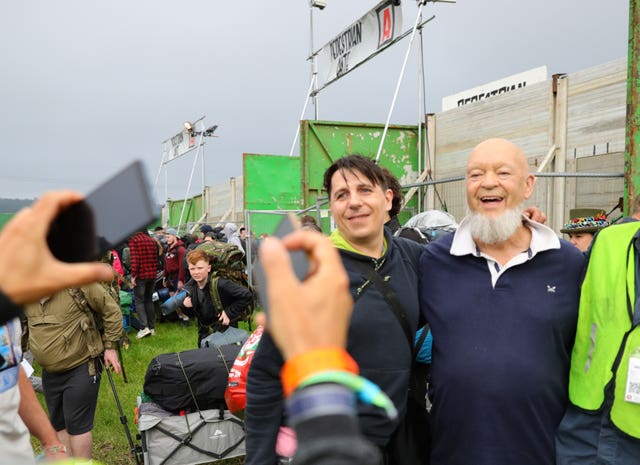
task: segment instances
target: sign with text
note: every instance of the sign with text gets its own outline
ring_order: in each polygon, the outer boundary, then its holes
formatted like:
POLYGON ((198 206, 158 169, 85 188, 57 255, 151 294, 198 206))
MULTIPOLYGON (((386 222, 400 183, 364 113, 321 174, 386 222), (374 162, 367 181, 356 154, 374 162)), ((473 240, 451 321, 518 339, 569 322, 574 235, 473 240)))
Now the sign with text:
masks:
POLYGON ((528 86, 529 85, 547 80, 547 66, 541 66, 536 68, 501 79, 470 89, 466 90, 450 96, 443 97, 442 102, 442 111, 446 111, 455 108, 486 99, 528 86))
POLYGON ((195 146, 195 138, 193 134, 189 133, 185 130, 184 130, 172 137, 168 141, 168 160, 172 160, 181 156, 193 149, 195 146))
POLYGON ((354 23, 349 26, 323 47, 320 52, 325 68, 325 84, 339 78, 379 50, 388 46, 401 34, 402 22, 402 10, 400 6, 394 6, 392 0, 384 0, 354 23))

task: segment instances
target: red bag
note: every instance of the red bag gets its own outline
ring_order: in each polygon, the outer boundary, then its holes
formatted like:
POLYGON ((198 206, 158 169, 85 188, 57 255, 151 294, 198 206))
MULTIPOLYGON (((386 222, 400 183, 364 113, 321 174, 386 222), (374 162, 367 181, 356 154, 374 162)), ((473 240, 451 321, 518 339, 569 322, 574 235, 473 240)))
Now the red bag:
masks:
POLYGON ((264 330, 263 326, 258 326, 248 338, 240 350, 229 373, 228 384, 224 396, 228 409, 235 414, 245 409, 246 403, 246 385, 247 377, 250 365, 264 330))

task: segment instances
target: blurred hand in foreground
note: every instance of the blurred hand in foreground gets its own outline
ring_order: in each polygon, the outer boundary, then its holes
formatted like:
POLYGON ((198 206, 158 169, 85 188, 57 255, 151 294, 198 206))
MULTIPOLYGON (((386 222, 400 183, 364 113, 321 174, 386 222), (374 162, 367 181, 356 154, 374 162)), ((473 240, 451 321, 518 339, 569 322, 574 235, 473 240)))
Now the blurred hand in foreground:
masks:
MULTIPOLYGON (((260 247, 259 256, 264 269, 267 285, 267 297, 269 301, 268 330, 286 359, 313 349, 332 347, 345 347, 348 329, 353 303, 349 290, 348 277, 336 249, 328 238, 317 232, 306 230, 301 230, 290 234, 281 241, 273 237, 266 238, 260 247), (295 277, 287 250, 305 250, 310 263, 309 273, 305 280, 301 282, 295 277)), ((264 324, 264 315, 258 320, 264 324)))
POLYGON ((80 286, 91 282, 113 279, 113 271, 109 265, 98 263, 80 263, 72 264, 59 261, 52 255, 47 244, 47 236, 50 224, 61 210, 83 199, 82 194, 71 191, 55 191, 44 195, 32 205, 19 211, 0 233, 0 290, 18 305, 34 302, 61 289, 80 286))

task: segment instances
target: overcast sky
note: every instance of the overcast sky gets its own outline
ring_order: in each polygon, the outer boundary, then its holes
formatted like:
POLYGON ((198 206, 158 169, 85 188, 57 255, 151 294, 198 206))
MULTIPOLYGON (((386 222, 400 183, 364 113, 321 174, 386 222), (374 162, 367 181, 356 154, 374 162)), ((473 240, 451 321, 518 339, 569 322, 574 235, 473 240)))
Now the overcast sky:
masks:
MULTIPOLYGON (((309 83, 309 8, 307 0, 188 1, 145 0, 97 2, 82 0, 35 0, 3 2, 0 15, 0 136, 1 142, 0 197, 34 197, 46 190, 67 187, 87 192, 136 157, 143 159, 153 180, 163 158, 161 142, 180 131, 184 122, 205 115, 207 125, 218 124, 217 137, 206 140, 206 184, 215 185, 242 174, 242 153, 289 154, 309 83)), ((427 91, 427 112, 441 112, 441 97, 545 64, 550 74, 573 72, 627 56, 628 1, 568 0, 459 0, 457 4, 427 3, 423 17, 436 16, 424 29, 424 56, 427 91)), ((407 38, 323 91, 319 97, 319 119, 384 124, 409 41, 407 38)), ((314 42, 317 49, 376 4, 375 0, 328 0, 325 10, 314 10, 314 42)), ((418 124, 418 49, 415 43, 391 124, 418 124)), ((169 165, 169 196, 183 198, 193 158, 191 154, 169 165)), ((404 31, 412 27, 418 11, 415 1, 403 0, 404 31)), ((197 170, 192 194, 200 189, 200 175, 197 170)), ((314 118, 311 105, 304 118, 314 118)))

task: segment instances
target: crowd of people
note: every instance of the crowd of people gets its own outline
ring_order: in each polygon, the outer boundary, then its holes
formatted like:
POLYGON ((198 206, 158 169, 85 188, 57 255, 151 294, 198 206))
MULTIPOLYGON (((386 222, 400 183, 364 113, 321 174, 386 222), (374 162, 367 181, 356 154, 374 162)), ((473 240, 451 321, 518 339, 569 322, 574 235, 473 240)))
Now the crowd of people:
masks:
MULTIPOLYGON (((202 244, 213 242, 227 242, 236 246, 242 254, 243 260, 246 266, 246 229, 241 226, 239 234, 235 223, 226 223, 224 227, 202 224, 197 231, 179 236, 175 228, 158 226, 154 230, 152 234, 145 230, 138 231, 121 247, 120 252, 123 256, 123 273, 133 289, 135 306, 139 329, 135 337, 139 339, 156 334, 154 296, 159 291, 166 298, 179 294, 183 290, 190 294, 185 306, 184 299, 175 310, 182 325, 189 326, 191 317, 198 317, 197 323, 202 337, 206 337, 206 325, 201 322, 214 318, 197 311, 194 315, 191 297, 198 287, 191 273, 192 263, 188 260, 189 253, 202 244)), ((232 281, 223 280, 217 283, 225 309, 232 307, 247 308, 249 299, 241 287, 236 287, 232 281)), ((237 318, 229 318, 226 312, 216 316, 226 326, 235 322, 237 318)), ((240 312, 232 310, 238 316, 240 312)))
MULTIPOLYGON (((536 185, 523 151, 510 141, 495 138, 481 142, 470 153, 466 166, 467 215, 435 240, 406 239, 398 219, 403 194, 396 177, 366 156, 348 155, 334 161, 323 176, 335 229, 326 238, 314 217, 302 217, 302 229, 281 240, 265 237, 258 253, 266 275, 270 315, 258 317, 267 327, 248 371, 246 412, 246 465, 275 465, 291 458, 278 456, 277 445, 282 427, 292 427, 298 435, 293 463, 304 465, 332 464, 537 465, 636 464, 640 455, 640 309, 637 271, 640 263, 640 199, 635 202, 636 210, 619 224, 610 225, 603 210, 576 209, 561 232, 569 235, 568 242, 546 226, 543 211, 524 207, 536 185), (311 264, 306 280, 296 279, 286 251, 304 249, 311 264), (421 378, 416 360, 426 347, 429 377, 421 378)), ((0 441, 16 463, 31 463, 27 429, 40 440, 51 459, 90 456, 90 433, 100 372, 105 366, 120 371, 113 349, 123 322, 107 302, 108 288, 92 281, 111 281, 111 269, 101 264, 63 264, 50 256, 45 240, 47 225, 57 212, 80 197, 67 192, 46 195, 12 221, 0 236, 0 300, 4 340, 12 348, 13 360, 5 361, 2 374, 0 441), (24 314, 30 348, 42 369, 49 419, 39 405, 21 368, 20 318, 24 314), (59 341, 76 338, 74 331, 93 331, 82 305, 101 315, 105 328, 81 355, 59 349, 59 341), (39 326, 57 321, 71 333, 47 342, 39 326), (18 253, 10 248, 18 235, 29 244, 18 253), (71 403, 63 394, 67 386, 82 393, 71 403), (77 328, 70 321, 87 321, 77 328)), ((137 338, 155 334, 152 297, 162 262, 163 285, 173 292, 187 290, 179 317, 198 320, 198 341, 238 318, 251 295, 229 280, 210 281, 211 263, 199 242, 226 240, 246 253, 247 231, 230 223, 218 231, 205 224, 193 246, 170 229, 136 233, 129 241, 124 267, 129 273, 141 326, 137 338), (209 290, 215 284, 224 306, 217 308, 209 290)))

